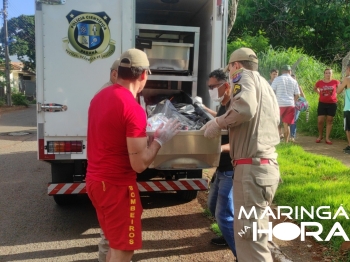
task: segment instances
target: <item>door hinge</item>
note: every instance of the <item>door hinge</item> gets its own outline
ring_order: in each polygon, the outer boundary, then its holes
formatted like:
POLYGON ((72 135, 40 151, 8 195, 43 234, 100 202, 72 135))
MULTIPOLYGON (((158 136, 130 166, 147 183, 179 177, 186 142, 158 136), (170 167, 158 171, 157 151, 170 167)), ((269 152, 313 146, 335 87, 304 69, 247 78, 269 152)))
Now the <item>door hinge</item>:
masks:
POLYGON ((37 111, 40 112, 44 111, 45 112, 60 112, 67 111, 68 107, 65 105, 58 104, 54 103, 46 103, 48 104, 37 103, 37 111))

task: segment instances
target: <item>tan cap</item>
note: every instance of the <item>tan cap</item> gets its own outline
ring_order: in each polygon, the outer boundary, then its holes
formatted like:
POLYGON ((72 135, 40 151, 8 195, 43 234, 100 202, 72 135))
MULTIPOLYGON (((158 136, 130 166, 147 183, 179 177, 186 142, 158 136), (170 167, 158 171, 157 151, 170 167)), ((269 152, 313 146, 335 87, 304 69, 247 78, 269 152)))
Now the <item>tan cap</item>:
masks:
POLYGON ((110 70, 114 70, 118 71, 119 63, 120 65, 120 59, 119 58, 115 61, 114 62, 111 67, 110 70))
POLYGON ((134 67, 141 67, 145 69, 145 70, 149 69, 150 64, 148 59, 146 53, 138 49, 129 49, 122 54, 119 59, 122 61, 125 59, 126 59, 130 62, 120 62, 119 66, 121 67, 125 67, 129 68, 134 67))
POLYGON ((229 64, 234 62, 241 61, 250 61, 258 64, 258 59, 255 53, 252 49, 243 47, 238 49, 237 49, 231 54, 228 65, 225 67, 224 71, 227 72, 229 67, 229 64))

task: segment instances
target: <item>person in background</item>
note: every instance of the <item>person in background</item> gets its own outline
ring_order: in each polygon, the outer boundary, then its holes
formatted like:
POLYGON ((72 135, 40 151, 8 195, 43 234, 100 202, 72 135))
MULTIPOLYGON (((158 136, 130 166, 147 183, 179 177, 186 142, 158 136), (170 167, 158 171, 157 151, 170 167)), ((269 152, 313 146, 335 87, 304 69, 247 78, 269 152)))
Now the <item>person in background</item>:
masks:
POLYGON ((109 81, 104 84, 96 93, 96 94, 100 92, 103 88, 113 85, 116 81, 118 76, 118 68, 120 61, 119 57, 117 60, 115 60, 110 69, 110 77, 109 81))
MULTIPOLYGON (((269 84, 271 85, 273 81, 276 77, 278 77, 279 70, 275 68, 274 68, 270 70, 270 79, 268 81, 269 84)), ((281 119, 280 124, 278 128, 280 136, 280 139, 284 139, 284 135, 282 131, 283 124, 281 119)))
POLYGON ((340 85, 338 85, 337 90, 337 94, 341 94, 344 90, 345 88, 344 110, 343 108, 344 116, 344 129, 346 133, 348 144, 344 149, 344 153, 349 154, 350 154, 350 62, 347 66, 346 71, 346 75, 343 79, 340 85))
POLYGON ((270 79, 268 81, 269 84, 271 85, 275 78, 279 76, 278 75, 279 71, 276 69, 274 68, 270 70, 270 79))
POLYGON ((296 80, 291 77, 291 67, 288 65, 283 65, 282 68, 282 75, 278 76, 273 82, 271 86, 275 93, 280 110, 280 115, 283 123, 284 133, 284 138, 286 143, 290 142, 289 141, 290 135, 290 125, 294 123, 295 107, 295 102, 299 97, 300 93, 298 85, 296 80))
MULTIPOLYGON (((291 132, 290 136, 290 140, 291 142, 295 142, 297 126, 296 127, 296 123, 299 117, 300 113, 300 111, 296 108, 295 107, 294 123, 290 125, 290 132, 291 132)), ((301 86, 298 84, 299 89, 300 93, 300 97, 302 97, 306 98, 301 86)), ((291 74, 291 77, 297 81, 296 76, 293 74, 291 74)))
POLYGON ((256 217, 247 215, 242 212, 240 217, 239 212, 243 209, 248 213, 255 209, 258 214, 262 214, 267 207, 271 205, 280 179, 279 167, 276 160, 277 155, 275 146, 280 142, 278 131, 278 126, 280 118, 278 103, 272 89, 268 83, 258 72, 258 59, 254 51, 248 48, 241 48, 234 51, 231 55, 226 70, 229 70, 232 83, 232 87, 230 104, 225 114, 218 116, 206 123, 202 129, 206 138, 220 137, 222 129, 229 129, 230 154, 234 168, 233 190, 234 194, 234 230, 238 261, 243 262, 251 262, 260 261, 269 262, 273 261, 268 245, 268 234, 259 234, 258 240, 253 240, 252 228, 257 223, 259 229, 268 231, 269 225, 269 215, 256 217))
MULTIPOLYGON (((221 237, 212 238, 211 243, 220 246, 227 246, 227 244, 236 258, 237 256, 235 244, 233 224, 234 219, 233 200, 233 194, 232 181, 234 173, 229 153, 230 149, 228 135, 223 135, 221 141, 221 152, 219 165, 216 170, 211 182, 207 203, 209 209, 213 216, 215 217, 222 235, 221 237)), ((220 106, 217 112, 205 108, 214 118, 225 114, 226 110, 229 106, 230 98, 230 85, 226 74, 221 68, 210 72, 208 83, 210 97, 215 102, 219 102, 220 106)))
POLYGON ((315 85, 314 89, 319 95, 319 100, 317 112, 318 112, 318 127, 319 135, 315 142, 320 143, 323 138, 323 133, 324 123, 326 119, 326 135, 325 144, 333 145, 329 138, 332 128, 333 120, 336 113, 337 107, 337 94, 336 90, 340 82, 332 78, 333 73, 331 68, 326 68, 324 71, 324 79, 317 81, 315 85))
POLYGON ((148 144, 146 130, 147 120, 145 110, 136 102, 136 97, 144 88, 148 78, 149 64, 147 56, 143 51, 136 49, 129 49, 121 55, 116 84, 110 86, 103 89, 92 98, 88 112, 87 152, 88 164, 86 178, 86 189, 89 197, 96 210, 99 223, 109 243, 109 249, 106 260, 110 262, 130 262, 135 250, 140 249, 142 245, 141 220, 142 208, 136 178, 137 173, 143 172, 155 158, 160 148, 178 132, 180 124, 177 120, 169 120, 165 125, 161 124, 155 132, 153 141, 148 144))
MULTIPOLYGON (((98 255, 99 256, 98 261, 101 262, 106 262, 106 258, 109 248, 109 243, 105 236, 105 235, 102 229, 101 228, 100 233, 101 239, 98 245, 99 252, 98 255)), ((116 83, 118 75, 118 68, 120 61, 119 57, 117 60, 115 60, 110 69, 110 77, 109 81, 104 84, 96 93, 96 94, 100 92, 103 89, 116 83)))

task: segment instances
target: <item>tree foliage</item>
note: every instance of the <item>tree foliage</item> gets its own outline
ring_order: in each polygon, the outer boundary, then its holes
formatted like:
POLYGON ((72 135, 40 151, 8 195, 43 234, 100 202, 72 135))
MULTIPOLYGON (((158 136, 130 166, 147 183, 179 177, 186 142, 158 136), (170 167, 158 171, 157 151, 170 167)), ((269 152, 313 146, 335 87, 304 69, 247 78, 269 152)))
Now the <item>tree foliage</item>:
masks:
POLYGON ((244 33, 241 37, 235 38, 235 40, 227 44, 227 49, 228 59, 230 55, 230 54, 237 49, 242 47, 246 47, 250 48, 256 52, 257 53, 263 52, 267 50, 269 47, 269 39, 265 37, 265 33, 261 31, 259 31, 257 35, 253 35, 249 33, 244 33))
MULTIPOLYGON (((9 39, 16 39, 16 42, 12 42, 9 46, 9 51, 10 55, 17 55, 18 59, 24 64, 24 69, 29 70, 35 71, 35 20, 34 16, 22 15, 18 17, 12 18, 8 21, 8 33, 9 39)), ((4 31, 2 27, 1 34, 4 40, 4 31)))
POLYGON ((270 39, 270 43, 275 47, 281 46, 286 47, 296 47, 303 48, 307 54, 314 55, 323 61, 327 62, 338 61, 350 50, 350 0, 332 0, 326 1, 316 0, 312 1, 306 0, 246 0, 240 2, 235 25, 230 36, 241 36, 248 31, 255 35, 260 31, 266 32, 266 36, 270 39))

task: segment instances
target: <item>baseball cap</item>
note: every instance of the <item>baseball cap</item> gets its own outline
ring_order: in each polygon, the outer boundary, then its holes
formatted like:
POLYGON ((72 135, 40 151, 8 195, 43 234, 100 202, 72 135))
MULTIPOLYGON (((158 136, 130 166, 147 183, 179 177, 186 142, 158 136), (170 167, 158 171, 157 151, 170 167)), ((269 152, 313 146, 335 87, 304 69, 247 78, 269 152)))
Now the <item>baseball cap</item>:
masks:
POLYGON ((241 61, 250 61, 258 64, 258 59, 255 53, 252 49, 243 47, 238 49, 237 49, 231 54, 228 65, 225 67, 224 71, 227 72, 229 67, 229 64, 234 62, 241 61))
POLYGON ((283 65, 281 68, 281 70, 288 71, 290 71, 291 70, 291 66, 289 65, 283 65))
POLYGON ((133 67, 141 67, 148 71, 150 74, 149 65, 150 67, 149 61, 147 57, 146 53, 138 49, 132 48, 134 49, 130 49, 121 54, 120 58, 120 62, 119 66, 122 67, 130 68, 133 67), (128 60, 127 62, 124 60, 128 60))
POLYGON ((110 69, 111 70, 118 70, 118 67, 120 63, 120 59, 118 58, 119 59, 115 60, 110 69))

